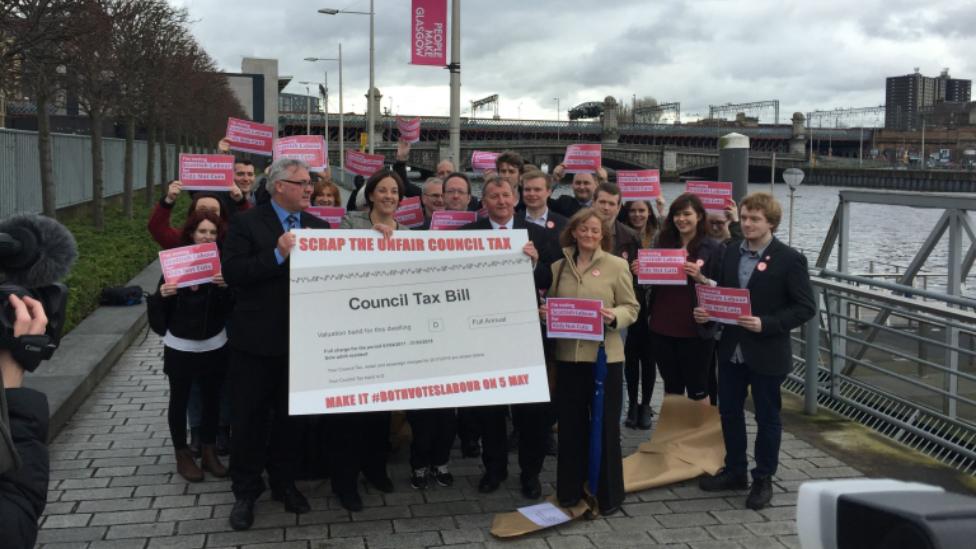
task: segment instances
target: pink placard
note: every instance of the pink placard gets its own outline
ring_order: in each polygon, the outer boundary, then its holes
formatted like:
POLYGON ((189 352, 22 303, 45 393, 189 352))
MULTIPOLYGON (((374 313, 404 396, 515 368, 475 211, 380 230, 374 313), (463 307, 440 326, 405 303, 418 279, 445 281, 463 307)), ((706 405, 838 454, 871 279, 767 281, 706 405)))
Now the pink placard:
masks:
POLYGON ((696 289, 699 306, 707 311, 711 320, 727 324, 736 324, 739 316, 752 316, 751 309, 750 294, 748 289, 720 287, 714 287, 697 284, 696 289))
POLYGON ((603 307, 602 300, 566 298, 547 298, 546 303, 546 313, 547 337, 559 339, 574 339, 600 341, 604 340, 604 324, 599 310, 603 307))
POLYGON ((274 159, 288 158, 301 160, 307 163, 311 171, 324 171, 327 167, 327 157, 326 144, 322 135, 303 135, 301 136, 291 136, 278 139, 275 143, 274 159))
POLYGON ((442 66, 447 65, 447 44, 445 40, 447 29, 447 0, 412 0, 410 37, 411 55, 411 64, 442 66))
POLYGON ((420 139, 420 118, 405 119, 398 116, 396 119, 400 136, 399 140, 408 143, 417 143, 420 139))
POLYGON ((691 193, 697 195, 701 200, 706 211, 711 212, 723 212, 731 199, 733 186, 731 182, 693 181, 687 181, 685 192, 691 193))
POLYGON ((159 258, 163 276, 165 283, 176 283, 179 288, 211 282, 215 276, 221 272, 219 253, 216 243, 205 243, 159 251, 159 258))
POLYGON ((566 173, 585 173, 594 172, 601 167, 601 160, 602 148, 601 144, 572 144, 567 147, 563 163, 566 173))
POLYGON ((272 126, 246 120, 229 117, 226 130, 225 137, 230 141, 230 149, 267 156, 271 156, 273 152, 273 143, 277 133, 272 126))
POLYGON ((179 158, 179 176, 183 190, 229 191, 234 185, 234 155, 213 155, 180 153, 179 158))
POLYGON ((407 198, 401 200, 399 206, 394 215, 395 220, 402 225, 412 228, 417 227, 423 224, 425 220, 420 198, 416 196, 407 198))
POLYGON ((648 285, 687 285, 687 276, 684 270, 684 265, 687 260, 687 253, 681 249, 639 249, 638 254, 638 283, 648 285))
POLYGON ((481 206, 477 212, 476 211, 478 218, 487 218, 489 217, 487 208, 485 206, 481 206))
POLYGON ((484 171, 489 170, 494 171, 496 168, 495 160, 499 157, 501 153, 482 151, 472 151, 471 164, 472 170, 484 171))
POLYGON ((647 170, 617 170, 617 184, 621 192, 622 198, 624 202, 633 201, 655 201, 661 194, 659 170, 653 169, 647 170))
POLYGON ((473 222, 477 221, 477 212, 465 211, 456 211, 442 210, 433 212, 430 225, 430 230, 453 230, 473 222))
POLYGON ((383 168, 386 158, 382 155, 372 155, 353 149, 346 150, 346 171, 358 175, 369 178, 377 171, 383 168))
POLYGON ((342 207, 334 207, 312 206, 305 209, 306 212, 328 222, 333 229, 338 228, 342 220, 346 213, 346 209, 342 207))

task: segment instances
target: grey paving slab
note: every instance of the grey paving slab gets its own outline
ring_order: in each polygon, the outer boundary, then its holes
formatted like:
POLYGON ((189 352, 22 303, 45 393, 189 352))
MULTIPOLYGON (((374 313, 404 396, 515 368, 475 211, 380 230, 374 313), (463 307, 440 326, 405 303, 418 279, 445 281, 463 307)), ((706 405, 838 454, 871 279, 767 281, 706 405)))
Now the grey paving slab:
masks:
MULTIPOLYGON (((165 420, 167 397, 161 366, 162 347, 154 335, 129 347, 102 382, 66 421, 52 445, 58 458, 52 461, 52 487, 39 541, 43 547, 120 547, 201 549, 213 547, 272 547, 313 549, 445 547, 599 547, 604 548, 627 547, 795 547, 796 489, 804 479, 857 476, 858 470, 790 435, 784 439, 783 464, 774 484, 774 505, 758 513, 744 508, 745 491, 720 494, 701 492, 694 480, 629 495, 619 514, 588 520, 581 520, 516 540, 496 540, 488 533, 494 515, 529 503, 519 495, 517 456, 510 453, 512 474, 497 493, 484 496, 476 490, 482 467, 478 458, 462 458, 456 448, 451 459, 456 485, 416 491, 409 488, 408 450, 403 447, 390 456, 390 472, 397 490, 391 494, 363 491, 364 512, 351 514, 341 508, 326 481, 300 483, 314 510, 301 516, 288 513, 265 494, 256 506, 257 518, 252 531, 233 532, 227 521, 234 499, 228 480, 209 479, 201 483, 186 483, 176 473, 165 420)), ((546 460, 542 477, 545 495, 555 492, 555 457, 546 460)), ((631 451, 650 436, 648 432, 623 429, 623 446, 631 451)), ((654 401, 660 403, 660 387, 654 401)))

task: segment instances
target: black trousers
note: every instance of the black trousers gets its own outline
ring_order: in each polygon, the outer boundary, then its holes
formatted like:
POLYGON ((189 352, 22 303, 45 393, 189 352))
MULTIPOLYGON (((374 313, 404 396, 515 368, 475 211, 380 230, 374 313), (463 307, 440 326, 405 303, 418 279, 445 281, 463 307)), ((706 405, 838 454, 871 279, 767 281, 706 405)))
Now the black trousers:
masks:
POLYGON ((177 450, 187 448, 186 431, 186 423, 187 407, 194 382, 199 383, 201 405, 200 440, 202 444, 215 444, 219 415, 220 397, 227 366, 228 356, 227 347, 205 352, 185 352, 164 346, 164 367, 170 387, 167 417, 173 447, 177 450))
POLYGON ((685 338, 667 336, 651 332, 651 346, 664 382, 664 392, 670 394, 687 394, 689 399, 700 400, 708 396, 708 378, 715 345, 715 339, 702 339, 697 337, 685 338))
MULTIPOLYGON (((513 424, 519 433, 519 451, 518 456, 521 478, 528 479, 540 475, 545 457, 546 432, 551 429, 550 403, 537 403, 517 404, 511 406, 513 424)), ((469 408, 476 422, 483 440, 482 460, 487 473, 500 477, 507 475, 508 463, 508 439, 506 419, 506 406, 482 406, 469 408)))
POLYGON ((328 444, 328 453, 330 465, 330 478, 333 491, 338 494, 345 494, 357 490, 357 482, 360 473, 373 478, 387 476, 386 467, 390 446, 389 441, 391 417, 391 412, 370 412, 364 413, 335 414, 327 416, 328 444))
POLYGON ((639 316, 637 321, 628 329, 625 344, 625 368, 624 372, 627 386, 628 404, 633 405, 649 405, 656 379, 656 369, 651 346, 650 335, 646 319, 639 316), (640 388, 640 400, 638 400, 638 384, 640 388))
POLYGON ((457 436, 462 444, 472 441, 477 441, 481 438, 480 425, 480 421, 473 408, 457 408, 457 436))
MULTIPOLYGON (((594 387, 593 364, 560 362, 555 400, 559 427, 559 451, 557 461, 557 498, 563 502, 575 501, 583 496, 583 486, 588 474, 590 426, 594 387)), ((602 437, 599 479, 596 496, 600 509, 606 509, 620 505, 624 499, 624 491, 619 414, 622 402, 622 362, 608 364, 603 407, 602 437)))
POLYGON ((302 437, 303 418, 288 416, 288 355, 265 357, 234 350, 229 375, 232 398, 231 474, 233 492, 238 499, 258 497, 265 489, 261 471, 267 466, 271 488, 285 487, 294 482, 300 463, 298 444, 302 437))
POLYGON ((415 470, 429 467, 446 465, 449 460, 451 448, 455 437, 457 422, 454 408, 441 408, 437 409, 409 410, 405 414, 411 427, 412 437, 410 452, 410 460, 411 468, 415 470))

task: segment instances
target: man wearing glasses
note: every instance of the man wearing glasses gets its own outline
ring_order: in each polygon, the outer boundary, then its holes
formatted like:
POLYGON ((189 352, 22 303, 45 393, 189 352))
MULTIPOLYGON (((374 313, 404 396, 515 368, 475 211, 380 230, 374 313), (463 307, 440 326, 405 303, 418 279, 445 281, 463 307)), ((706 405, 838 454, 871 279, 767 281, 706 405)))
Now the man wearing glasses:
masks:
POLYGON ((236 500, 229 519, 231 527, 239 531, 252 526, 254 502, 265 489, 261 474, 266 465, 273 499, 283 502, 286 512, 307 513, 310 508, 306 499, 297 489, 294 482, 301 435, 300 422, 288 414, 289 255, 297 240, 291 229, 308 228, 328 228, 330 224, 302 211, 308 207, 313 188, 307 164, 299 160, 281 158, 271 166, 268 178, 271 200, 233 217, 223 246, 222 269, 225 280, 234 292, 236 300, 230 331, 231 363, 228 375, 231 386, 232 410, 231 468, 232 488, 236 500))

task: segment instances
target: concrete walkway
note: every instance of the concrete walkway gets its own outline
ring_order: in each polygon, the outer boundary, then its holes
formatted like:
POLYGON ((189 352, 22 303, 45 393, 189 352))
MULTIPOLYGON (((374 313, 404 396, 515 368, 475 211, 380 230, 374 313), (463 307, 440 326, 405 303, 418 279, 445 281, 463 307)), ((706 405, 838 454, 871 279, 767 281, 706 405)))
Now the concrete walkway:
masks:
MULTIPOLYGON (((66 424, 51 446, 51 478, 49 500, 38 542, 44 548, 127 548, 280 547, 310 549, 340 548, 487 547, 575 548, 580 547, 758 548, 799 546, 795 534, 796 491, 803 480, 862 476, 859 471, 785 432, 780 471, 775 480, 773 506, 758 513, 744 508, 745 493, 718 496, 700 491, 694 481, 630 495, 618 515, 587 521, 578 521, 514 541, 497 541, 487 532, 494 514, 529 503, 519 495, 517 475, 512 475, 501 490, 486 497, 477 493, 476 486, 481 473, 480 459, 462 459, 456 450, 451 466, 457 482, 453 488, 434 487, 422 493, 410 489, 406 448, 392 457, 389 470, 397 491, 388 495, 364 490, 365 511, 350 515, 331 494, 328 481, 299 483, 314 511, 300 516, 284 512, 281 504, 270 500, 267 492, 256 505, 256 525, 248 532, 233 532, 226 523, 233 501, 227 480, 189 484, 176 474, 166 421, 167 385, 162 369, 162 345, 154 334, 143 340, 141 334, 66 424)), ((647 432, 623 429, 625 456, 647 437, 647 432)), ((543 475, 544 496, 554 492, 555 458, 547 458, 543 475)), ((659 406, 661 395, 659 381, 654 406, 659 406)), ((511 471, 518 471, 514 452, 511 471)))

